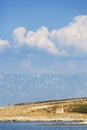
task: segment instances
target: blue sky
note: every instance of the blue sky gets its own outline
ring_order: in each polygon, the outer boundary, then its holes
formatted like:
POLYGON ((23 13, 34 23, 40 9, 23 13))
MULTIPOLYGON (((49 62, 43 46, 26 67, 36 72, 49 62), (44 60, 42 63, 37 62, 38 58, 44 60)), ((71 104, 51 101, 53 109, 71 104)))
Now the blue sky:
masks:
POLYGON ((5 73, 20 73, 24 72, 27 73, 31 72, 40 73, 79 73, 86 72, 87 74, 87 57, 87 4, 87 0, 32 0, 0 0, 0 14, 1 18, 0 23, 0 72, 5 73))

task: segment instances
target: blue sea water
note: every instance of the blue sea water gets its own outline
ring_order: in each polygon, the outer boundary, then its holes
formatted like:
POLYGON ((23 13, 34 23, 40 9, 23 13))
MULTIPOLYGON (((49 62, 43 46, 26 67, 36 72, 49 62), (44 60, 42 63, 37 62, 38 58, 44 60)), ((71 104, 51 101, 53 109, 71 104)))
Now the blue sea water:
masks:
POLYGON ((87 130, 87 125, 75 125, 71 124, 73 125, 70 124, 66 125, 68 124, 65 125, 60 122, 56 123, 58 122, 54 123, 56 122, 47 122, 49 123, 45 122, 1 122, 0 125, 0 130, 87 130))

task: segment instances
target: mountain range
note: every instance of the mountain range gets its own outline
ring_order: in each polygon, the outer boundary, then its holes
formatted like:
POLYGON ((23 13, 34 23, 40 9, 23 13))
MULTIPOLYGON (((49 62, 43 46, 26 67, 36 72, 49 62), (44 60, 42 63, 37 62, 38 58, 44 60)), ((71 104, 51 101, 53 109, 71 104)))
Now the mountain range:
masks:
POLYGON ((35 73, 31 73, 25 74, 27 73, 15 74, 4 74, 0 73, 0 104, 1 106, 15 104, 25 102, 34 102, 39 101, 52 100, 74 98, 83 97, 87 97, 87 74, 83 73, 79 74, 49 74, 39 73, 41 74, 35 73))

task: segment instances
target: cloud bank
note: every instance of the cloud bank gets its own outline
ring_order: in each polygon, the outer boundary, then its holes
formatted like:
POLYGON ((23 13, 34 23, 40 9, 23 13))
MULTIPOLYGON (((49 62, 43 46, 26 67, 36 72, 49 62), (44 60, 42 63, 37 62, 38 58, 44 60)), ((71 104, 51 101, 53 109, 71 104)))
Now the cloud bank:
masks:
MULTIPOLYGON (((66 56, 73 54, 77 54, 81 52, 82 53, 87 53, 87 15, 79 15, 81 16, 76 16, 70 24, 62 28, 58 29, 54 29, 49 32, 47 27, 42 26, 35 31, 30 30, 26 30, 25 27, 19 27, 14 29, 12 33, 14 43, 16 47, 20 48, 24 45, 26 45, 28 47, 34 47, 39 49, 44 50, 51 54, 55 55, 66 56)), ((8 40, 0 40, 0 48, 3 48, 8 47, 9 43, 8 40)))
POLYGON ((47 28, 43 26, 40 28, 35 32, 31 31, 25 31, 27 30, 23 27, 20 27, 13 30, 13 36, 15 39, 15 41, 19 43, 19 46, 23 45, 24 44, 25 44, 31 47, 37 47, 41 49, 47 50, 49 52, 53 54, 57 54, 58 52, 58 50, 55 45, 50 38, 50 34, 47 28))
POLYGON ((58 30, 54 29, 56 30, 52 30, 51 35, 52 39, 56 39, 55 40, 61 47, 63 46, 67 47, 71 47, 70 46, 75 48, 77 50, 86 51, 87 53, 87 15, 83 15, 75 17, 73 22, 72 22, 67 26, 58 30))

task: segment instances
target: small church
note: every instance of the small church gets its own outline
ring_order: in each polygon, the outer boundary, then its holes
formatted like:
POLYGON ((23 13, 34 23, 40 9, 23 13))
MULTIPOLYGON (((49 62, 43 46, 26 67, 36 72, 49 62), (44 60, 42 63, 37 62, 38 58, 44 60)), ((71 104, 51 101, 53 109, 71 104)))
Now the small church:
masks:
POLYGON ((62 107, 58 107, 56 110, 56 113, 64 113, 64 110, 63 105, 62 107))

